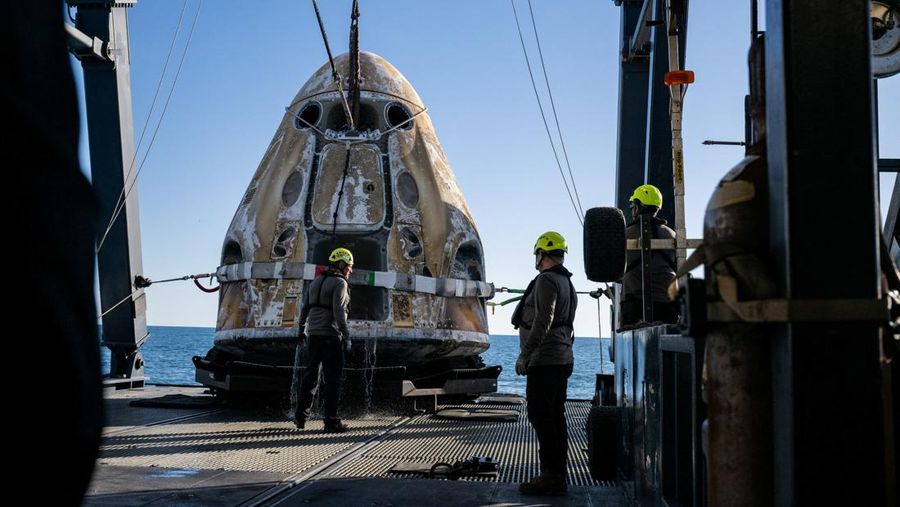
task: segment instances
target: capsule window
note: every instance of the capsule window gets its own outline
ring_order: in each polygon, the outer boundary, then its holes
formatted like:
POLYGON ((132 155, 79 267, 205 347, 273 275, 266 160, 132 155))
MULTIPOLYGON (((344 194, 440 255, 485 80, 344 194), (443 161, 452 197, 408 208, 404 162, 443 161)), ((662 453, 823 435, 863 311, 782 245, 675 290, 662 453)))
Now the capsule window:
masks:
POLYGON ((393 128, 397 127, 404 130, 410 130, 413 125, 413 121, 411 121, 412 114, 407 107, 400 103, 392 102, 385 107, 385 120, 388 128, 393 128))
POLYGON ((480 248, 473 242, 469 242, 460 246, 455 256, 451 271, 451 275, 456 278, 479 281, 483 281, 483 263, 480 248))
POLYGON ((238 264, 242 262, 242 254, 240 245, 236 242, 232 240, 228 240, 224 245, 222 253, 222 265, 238 264))
POLYGON ((294 234, 296 230, 292 227, 288 227, 280 234, 277 241, 281 243, 288 241, 294 234))
POLYGON ((295 119, 295 128, 300 129, 310 128, 310 126, 316 127, 322 115, 322 107, 318 102, 314 102, 309 102, 303 106, 295 119))
POLYGON ((408 208, 415 208, 418 202, 419 194, 416 182, 410 174, 404 171, 399 174, 397 178, 396 191, 400 201, 408 208))
POLYGON ((298 171, 294 171, 287 179, 284 184, 282 194, 282 202, 285 207, 290 207, 295 204, 298 199, 302 189, 302 174, 298 171))

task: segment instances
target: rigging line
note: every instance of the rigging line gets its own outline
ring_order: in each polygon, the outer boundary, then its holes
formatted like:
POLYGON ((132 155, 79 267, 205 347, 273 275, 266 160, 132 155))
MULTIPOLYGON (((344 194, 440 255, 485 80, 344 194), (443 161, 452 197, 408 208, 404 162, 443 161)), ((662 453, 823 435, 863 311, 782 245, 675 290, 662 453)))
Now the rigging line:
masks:
POLYGON ((121 201, 96 248, 96 252, 99 253, 115 222, 127 203, 127 198, 133 190, 139 176, 148 158, 165 116, 178 81, 190 46, 202 6, 203 0, 199 0, 198 5, 181 58, 178 65, 173 82, 168 94, 161 113, 152 135, 147 149, 134 177, 125 194, 125 198, 121 201))
POLYGON ((344 112, 351 130, 355 130, 355 124, 348 104, 346 95, 343 90, 342 79, 335 67, 327 36, 316 0, 312 0, 313 5, 320 30, 329 60, 332 72, 332 79, 336 82, 341 95, 344 112))
POLYGON ((115 204, 107 226, 107 230, 112 226, 121 203, 125 199, 126 193, 126 186, 133 171, 136 160, 156 105, 157 100, 166 74, 177 39, 182 27, 187 4, 187 0, 184 0, 183 4, 176 27, 164 65, 152 100, 151 105, 140 134, 138 142, 134 150, 133 156, 128 168, 124 176, 122 189, 117 199, 115 204))
POLYGON ((426 112, 428 109, 427 107, 423 107, 420 111, 416 113, 402 122, 396 125, 391 128, 380 134, 379 139, 384 136, 400 128, 414 120, 418 116, 426 112))
MULTIPOLYGON (((390 97, 397 100, 420 109, 426 106, 414 102, 404 97, 380 90, 376 90, 368 88, 360 88, 360 91, 371 92, 371 93, 390 97)), ((332 90, 327 90, 321 92, 313 93, 309 95, 299 98, 290 104, 289 109, 300 103, 306 100, 316 97, 329 94, 338 93, 332 90)))
POLYGON ((579 221, 583 228, 583 221, 582 216, 576 204, 562 168, 555 145, 553 141, 544 111, 534 79, 532 70, 528 56, 514 2, 514 0, 510 0, 513 10, 519 37, 521 43, 533 89, 537 100, 541 115, 554 155, 558 168, 571 203, 579 221))
POLYGON ((601 350, 600 357, 600 374, 603 375, 604 373, 603 357, 602 330, 602 319, 601 312, 600 297, 596 298, 597 304, 598 326, 598 342, 600 346, 601 350))
POLYGON ((333 222, 332 239, 336 241, 336 229, 338 221, 338 215, 340 206, 344 192, 345 185, 351 164, 351 143, 346 143, 346 147, 345 164, 340 189, 338 193, 338 198, 333 215, 333 222))
MULTIPOLYGON (((368 142, 372 140, 379 140, 388 134, 402 127, 410 122, 420 115, 426 113, 429 108, 425 107, 406 120, 385 131, 380 133, 376 138, 372 139, 368 138, 357 140, 354 142, 368 142)), ((304 123, 305 125, 313 130, 327 139, 336 139, 345 142, 351 142, 345 139, 337 138, 328 136, 323 132, 312 124, 301 117, 298 112, 293 111, 286 107, 287 112, 292 114, 294 118, 304 123)))
POLYGON ((578 206, 578 208, 582 216, 585 214, 583 208, 572 171, 560 126, 549 80, 543 57, 541 45, 533 11, 531 0, 528 0, 528 4, 542 69, 545 80, 558 135, 566 164, 569 176, 578 206))
POLYGON ((324 132, 323 132, 312 124, 300 116, 300 111, 293 111, 289 108, 285 108, 287 112, 291 113, 294 118, 302 122, 307 126, 312 129, 319 134, 324 137, 326 137, 324 132))
POLYGON ((97 320, 101 320, 104 316, 111 312, 126 301, 130 299, 136 293, 141 289, 137 289, 126 296, 121 300, 115 304, 110 308, 97 317, 97 320))

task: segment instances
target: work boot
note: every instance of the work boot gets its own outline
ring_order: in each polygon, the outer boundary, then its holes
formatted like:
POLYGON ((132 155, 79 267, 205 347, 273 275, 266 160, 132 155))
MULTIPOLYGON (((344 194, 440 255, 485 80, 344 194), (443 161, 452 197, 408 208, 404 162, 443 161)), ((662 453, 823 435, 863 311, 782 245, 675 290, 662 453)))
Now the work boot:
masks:
POLYGON ((305 419, 300 417, 295 416, 292 420, 297 429, 301 430, 305 428, 305 419))
POLYGON ((519 492, 524 495, 539 496, 558 496, 565 495, 567 491, 567 485, 564 477, 559 475, 542 473, 528 482, 520 484, 519 488, 519 492))
POLYGON ((348 431, 351 429, 343 423, 342 423, 340 419, 326 419, 324 422, 324 426, 323 431, 327 433, 343 433, 348 431))

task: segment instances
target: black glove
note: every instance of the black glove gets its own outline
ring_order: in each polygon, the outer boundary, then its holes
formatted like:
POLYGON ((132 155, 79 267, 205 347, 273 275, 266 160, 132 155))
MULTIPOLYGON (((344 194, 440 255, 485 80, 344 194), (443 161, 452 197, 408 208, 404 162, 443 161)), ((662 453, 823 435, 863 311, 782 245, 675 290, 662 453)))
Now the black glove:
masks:
POLYGON ((527 360, 524 356, 520 355, 517 359, 515 366, 515 370, 517 375, 527 375, 527 360))

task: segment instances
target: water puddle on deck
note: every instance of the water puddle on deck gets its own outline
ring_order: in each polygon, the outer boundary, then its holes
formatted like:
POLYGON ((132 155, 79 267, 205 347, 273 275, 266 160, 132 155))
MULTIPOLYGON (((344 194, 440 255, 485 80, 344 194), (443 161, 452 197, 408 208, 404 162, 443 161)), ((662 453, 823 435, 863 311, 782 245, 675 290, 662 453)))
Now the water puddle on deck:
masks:
POLYGON ((170 479, 183 478, 197 475, 202 471, 198 469, 161 469, 150 475, 151 478, 162 479, 170 479))

